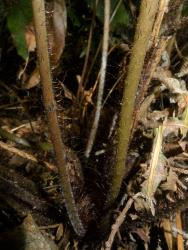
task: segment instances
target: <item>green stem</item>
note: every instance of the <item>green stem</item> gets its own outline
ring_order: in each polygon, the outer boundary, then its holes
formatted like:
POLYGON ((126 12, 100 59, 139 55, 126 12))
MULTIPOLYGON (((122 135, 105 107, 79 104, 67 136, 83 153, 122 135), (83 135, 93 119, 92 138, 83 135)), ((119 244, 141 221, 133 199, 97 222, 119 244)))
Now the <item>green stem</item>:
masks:
POLYGON ((75 231, 78 236, 82 236, 86 233, 83 225, 79 217, 78 211, 75 202, 69 177, 66 158, 65 147, 62 141, 61 136, 61 132, 59 126, 57 117, 56 104, 53 93, 51 72, 49 56, 48 49, 46 24, 45 9, 44 0, 32 0, 33 14, 34 23, 36 34, 37 48, 39 65, 42 87, 44 102, 45 110, 46 110, 51 138, 56 156, 57 164, 61 183, 63 190, 63 194, 68 215, 72 225, 75 231))
POLYGON ((155 18, 156 13, 158 9, 158 0, 142 0, 141 2, 140 13, 138 19, 132 52, 128 69, 128 73, 125 82, 120 119, 118 134, 117 159, 116 164, 112 172, 112 182, 107 199, 107 206, 112 205, 119 193, 123 179, 126 174, 127 168, 126 170, 125 164, 129 143, 130 135, 132 127, 134 107, 136 94, 144 63, 145 56, 148 48, 150 36, 155 18))

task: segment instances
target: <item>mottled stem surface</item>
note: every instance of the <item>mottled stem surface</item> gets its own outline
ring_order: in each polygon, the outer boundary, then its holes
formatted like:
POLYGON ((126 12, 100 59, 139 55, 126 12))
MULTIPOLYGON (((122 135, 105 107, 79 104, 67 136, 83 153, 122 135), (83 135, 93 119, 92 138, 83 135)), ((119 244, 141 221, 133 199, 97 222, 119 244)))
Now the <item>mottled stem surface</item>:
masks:
POLYGON ((145 56, 148 48, 150 36, 151 34, 153 25, 158 8, 158 0, 142 0, 141 2, 140 13, 138 18, 135 36, 128 71, 127 78, 126 76, 121 110, 118 134, 118 138, 117 157, 116 164, 112 171, 112 183, 108 194, 107 201, 107 206, 112 205, 119 193, 123 179, 126 173, 126 168, 125 163, 127 155, 129 144, 130 135, 132 127, 135 99, 144 63, 145 56))
POLYGON ((62 141, 61 137, 61 133, 58 122, 57 115, 56 104, 53 93, 52 82, 51 70, 49 57, 48 46, 48 38, 47 34, 46 25, 45 9, 44 0, 32 0, 33 14, 34 24, 36 33, 37 49, 42 88, 43 93, 44 105, 48 120, 51 138, 56 156, 56 159, 61 183, 63 191, 63 194, 68 215, 72 225, 75 231, 78 236, 82 236, 85 234, 85 230, 79 216, 77 208, 75 202, 69 177, 68 170, 66 167, 66 156, 65 147, 62 141))

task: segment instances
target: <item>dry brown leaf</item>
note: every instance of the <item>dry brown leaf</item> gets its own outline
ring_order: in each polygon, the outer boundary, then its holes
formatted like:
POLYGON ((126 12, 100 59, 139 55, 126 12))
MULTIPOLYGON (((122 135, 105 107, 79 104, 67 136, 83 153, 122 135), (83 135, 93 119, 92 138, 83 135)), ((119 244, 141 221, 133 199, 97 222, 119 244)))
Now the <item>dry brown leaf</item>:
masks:
POLYGON ((184 95, 178 95, 176 99, 177 101, 176 100, 178 107, 178 113, 180 116, 188 105, 188 95, 182 94, 184 95))
POLYGON ((136 230, 132 231, 132 232, 137 234, 144 242, 145 243, 149 243, 150 239, 150 235, 149 237, 150 231, 150 229, 147 225, 142 228, 137 228, 136 230))
POLYGON ((186 139, 186 141, 182 140, 181 139, 178 143, 184 152, 185 152, 188 144, 186 143, 188 143, 186 139))
POLYGON ((184 80, 181 80, 171 77, 168 76, 168 72, 161 67, 158 67, 155 73, 154 74, 154 78, 158 79, 160 82, 164 84, 167 89, 174 94, 184 94, 188 95, 188 91, 186 89, 186 84, 184 80))
POLYGON ((132 220, 134 220, 138 219, 138 215, 136 214, 134 214, 130 213, 129 216, 132 220))
POLYGON ((181 127, 180 130, 183 137, 183 139, 186 135, 188 130, 188 106, 187 106, 184 111, 182 115, 182 122, 185 127, 181 127))
POLYGON ((40 75, 38 67, 36 67, 30 76, 25 83, 23 87, 26 89, 30 89, 34 87, 39 84, 40 80, 40 75))
POLYGON ((172 93, 177 94, 188 94, 188 93, 185 86, 185 81, 176 79, 177 78, 165 78, 165 80, 163 82, 165 85, 172 93))
POLYGON ((61 82, 61 84, 60 82, 62 89, 63 87, 64 93, 64 98, 65 96, 68 100, 69 99, 73 101, 76 101, 76 98, 74 94, 61 82))
POLYGON ((179 77, 180 78, 188 74, 188 58, 186 58, 188 57, 184 58, 184 61, 179 72, 176 74, 178 78, 179 77))
POLYGON ((182 136, 181 140, 182 139, 186 136, 188 129, 188 105, 185 109, 181 119, 176 118, 172 118, 165 121, 164 122, 165 129, 163 133, 163 136, 166 137, 170 135, 170 134, 174 134, 174 136, 178 137, 179 133, 180 130, 182 136))
POLYGON ((173 203, 175 202, 174 196, 173 198, 171 193, 167 193, 166 197, 167 199, 168 200, 173 203))
POLYGON ((57 246, 52 239, 51 239, 46 235, 41 233, 31 214, 28 214, 24 219, 21 225, 20 225, 16 227, 15 226, 13 230, 10 230, 10 232, 6 238, 7 242, 5 240, 5 246, 9 245, 8 241, 12 241, 10 247, 7 248, 12 249, 18 249, 33 250, 37 249, 38 250, 58 250, 57 246), (22 234, 22 237, 19 236, 22 234))
POLYGON ((135 210, 138 211, 147 210, 147 212, 150 208, 148 204, 145 199, 141 198, 143 197, 137 197, 139 198, 135 199, 134 204, 135 210))
MULTIPOLYGON (((183 182, 179 179, 177 179, 177 183, 179 186, 180 187, 184 190, 186 191, 187 190, 187 186, 185 186, 183 182)), ((183 194, 183 196, 184 196, 184 195, 183 194)))
POLYGON ((28 51, 28 52, 32 52, 35 51, 36 47, 36 40, 35 35, 34 28, 32 23, 30 23, 27 27, 26 25, 25 34, 25 38, 26 44, 28 51))
POLYGON ((169 136, 170 134, 174 134, 174 136, 178 136, 180 128, 183 128, 188 129, 188 126, 183 123, 183 121, 177 118, 172 118, 174 119, 170 119, 164 122, 165 128, 163 135, 165 137, 169 136))
MULTIPOLYGON (((60 57, 61 57, 65 44, 65 39, 67 24, 67 17, 65 1, 63 0, 53 0, 55 1, 51 1, 46 4, 46 15, 47 23, 46 21, 48 36, 48 41, 50 56, 52 70, 53 69, 58 65, 60 57)), ((24 69, 21 69, 18 75, 18 78, 23 80, 22 81, 24 86, 24 88, 29 89, 34 87, 39 83, 40 79, 40 77, 38 68, 37 66, 29 77, 28 76, 25 72, 29 61, 29 57, 28 56, 24 69)), ((32 23, 31 23, 26 27, 25 34, 25 39, 28 51, 28 52, 32 52, 35 51, 36 47, 36 38, 34 28, 32 23)))
POLYGON ((64 48, 65 44, 65 38, 67 26, 67 15, 65 1, 63 0, 56 0, 52 1, 46 5, 47 9, 47 21, 48 19, 47 26, 49 43, 49 47, 51 63, 52 67, 56 67, 58 63, 64 48))
MULTIPOLYGON (((57 65, 65 45, 65 38, 67 26, 67 17, 65 1, 63 0, 55 0, 47 3, 46 6, 47 25, 49 49, 50 53, 52 67, 58 66, 57 65)), ((32 23, 26 27, 25 36, 26 44, 29 52, 34 51, 36 47, 36 39, 33 25, 32 23)))
POLYGON ((175 192, 177 191, 177 184, 178 176, 170 167, 166 182, 161 184, 160 188, 161 187, 164 190, 169 190, 175 192))
POLYGON ((163 109, 165 110, 158 111, 154 110, 153 112, 147 112, 146 110, 146 113, 142 115, 141 122, 143 123, 144 127, 149 128, 154 128, 158 127, 161 122, 159 121, 163 120, 169 116, 169 110, 167 109, 163 109))

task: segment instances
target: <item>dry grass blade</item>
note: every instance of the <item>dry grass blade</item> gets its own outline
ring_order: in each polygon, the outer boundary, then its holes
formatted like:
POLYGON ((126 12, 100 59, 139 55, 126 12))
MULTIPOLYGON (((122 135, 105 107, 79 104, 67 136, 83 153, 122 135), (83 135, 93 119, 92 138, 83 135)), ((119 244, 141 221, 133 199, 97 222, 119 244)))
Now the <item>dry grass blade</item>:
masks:
POLYGON ((162 221, 162 225, 164 232, 164 234, 168 248, 168 250, 173 250, 173 239, 172 234, 171 223, 169 219, 163 218, 162 221))
MULTIPOLYGON (((86 74, 86 73, 88 66, 89 57, 91 48, 93 33, 94 28, 95 20, 96 11, 98 3, 98 0, 95 1, 94 9, 92 17, 92 20, 89 33, 88 42, 87 46, 85 59, 82 71, 81 77, 78 88, 77 96, 80 97, 81 92, 84 88, 85 89, 86 82, 84 82, 86 74)), ((82 96, 81 100, 83 98, 82 96)))
POLYGON ((163 134, 164 126, 162 125, 157 129, 156 130, 156 135, 154 140, 152 154, 151 152, 152 157, 150 162, 149 171, 149 176, 146 181, 142 184, 142 191, 144 194, 146 198, 148 204, 150 208, 153 215, 154 215, 155 211, 154 212, 153 201, 154 195, 158 186, 159 186, 160 182, 166 178, 165 169, 164 170, 165 159, 162 153, 162 148, 163 134))
MULTIPOLYGON (((177 234, 177 249, 180 250, 184 250, 184 243, 182 235, 181 236, 178 232, 177 234)), ((177 229, 181 230, 182 232, 182 227, 181 214, 182 213, 178 212, 176 214, 176 225, 177 229)))

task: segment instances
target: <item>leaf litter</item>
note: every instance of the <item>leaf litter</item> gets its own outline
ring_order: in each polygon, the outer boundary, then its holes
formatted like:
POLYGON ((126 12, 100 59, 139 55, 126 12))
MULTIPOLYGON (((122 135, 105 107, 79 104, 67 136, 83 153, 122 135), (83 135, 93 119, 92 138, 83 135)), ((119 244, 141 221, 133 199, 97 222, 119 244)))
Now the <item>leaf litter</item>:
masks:
MULTIPOLYGON (((180 244, 172 234, 172 218, 175 213, 171 207, 186 198, 188 166, 187 158, 188 150, 187 144, 188 112, 187 104, 188 96, 186 75, 187 71, 186 57, 182 62, 178 70, 174 69, 170 61, 172 57, 166 47, 162 54, 162 58, 159 62, 153 74, 146 98, 141 106, 142 111, 136 131, 139 135, 140 140, 136 138, 136 145, 130 146, 132 152, 137 153, 139 160, 127 162, 132 167, 137 168, 132 176, 123 187, 120 195, 125 196, 124 200, 118 207, 119 216, 124 210, 124 217, 121 218, 121 226, 115 222, 115 230, 119 233, 119 237, 113 239, 116 246, 122 245, 126 249, 125 244, 138 246, 138 238, 140 238, 146 250, 151 248, 150 242, 152 241, 152 230, 153 224, 158 227, 158 221, 162 221, 162 226, 167 244, 170 250, 173 244, 180 244), (144 145, 149 141, 152 147, 144 145), (166 206, 170 214, 165 214, 166 206), (168 60, 164 59, 164 54, 167 55, 168 60)), ((20 136, 23 142, 28 141, 31 148, 30 153, 39 164, 27 167, 24 162, 18 159, 14 159, 11 152, 7 155, 3 151, 4 163, 8 159, 14 163, 9 165, 28 175, 31 180, 39 181, 44 186, 44 190, 49 190, 48 194, 51 200, 58 205, 57 211, 63 209, 63 201, 59 198, 57 189, 53 194, 54 187, 58 186, 56 173, 49 174, 44 168, 43 160, 48 161, 54 166, 54 162, 53 153, 50 147, 41 148, 39 144, 41 140, 45 143, 50 143, 48 132, 45 128, 45 121, 43 122, 43 115, 37 113, 41 116, 36 119, 32 116, 31 126, 21 127, 14 131, 17 140, 20 136)), ((77 99, 77 87, 71 88, 67 82, 61 81, 57 84, 59 89, 63 94, 68 104, 71 103, 71 108, 60 107, 60 116, 65 118, 62 123, 64 131, 71 131, 71 139, 67 138, 68 145, 72 147, 71 140, 79 134, 80 128, 80 124, 72 124, 82 116, 82 120, 88 124, 93 117, 90 109, 95 109, 95 96, 91 79, 90 80, 88 89, 81 89, 86 104, 81 113, 78 108, 80 104, 77 99), (66 117, 61 114, 61 112, 66 113, 66 117), (75 120, 71 117, 73 113, 75 120)), ((23 67, 19 78, 22 82, 22 88, 26 88, 29 92, 32 100, 32 92, 39 88, 40 77, 36 64, 34 69, 30 69, 30 63, 36 46, 34 33, 31 25, 25 33, 27 48, 29 52, 28 64, 23 67)), ((102 177, 102 167, 104 167, 104 173, 108 172, 109 162, 113 163, 114 159, 106 154, 111 150, 112 143, 107 139, 103 141, 103 133, 109 126, 107 118, 103 114, 105 129, 100 131, 99 135, 102 139, 98 138, 100 146, 95 145, 93 159, 94 165, 99 164, 99 171, 96 167, 93 171, 99 172, 102 177), (99 155, 98 152, 104 152, 99 155)), ((73 237, 72 237, 66 223, 66 218, 63 219, 65 223, 61 224, 55 232, 51 229, 46 228, 46 232, 54 236, 56 242, 61 246, 67 247, 71 244, 77 247, 77 243, 72 244, 73 237)), ((110 110, 114 109, 115 116, 119 111, 119 107, 114 108, 115 99, 115 95, 121 93, 122 87, 122 78, 114 88, 103 108, 104 112, 111 116, 110 110)), ((60 39, 56 45, 52 36, 51 41, 54 52, 53 60, 55 67, 59 62, 64 45, 64 41, 60 39)), ((11 137, 1 135, 1 139, 7 143, 11 143, 13 148, 19 148, 19 154, 26 149, 24 143, 20 144, 11 137)), ((11 119, 14 120, 13 124, 8 123, 8 130, 10 130, 28 123, 27 116, 21 123, 18 117, 11 115, 11 119)), ((84 199, 78 197, 83 207, 86 206, 86 211, 91 205, 90 199, 84 199)), ((50 27, 52 30, 51 34, 55 37, 62 31, 56 30, 51 23, 50 27)), ((115 136, 117 127, 117 122, 113 127, 113 135, 110 131, 108 135, 112 140, 115 136)), ((28 105, 34 106, 37 102, 38 96, 34 94, 33 103, 28 105)), ((75 187, 75 193, 78 194, 81 192, 76 182, 75 187)), ((77 148, 78 143, 74 149, 80 151, 82 160, 83 148, 77 148)), ((86 131, 82 129, 82 136, 86 138, 87 127, 86 131)), ((73 170, 71 169, 72 179, 77 178, 73 170)), ((105 189, 106 178, 101 177, 100 181, 104 183, 105 189)), ((175 227, 183 235, 183 229, 178 228, 175 222, 175 227)), ((7 128, 5 125, 5 119, 2 119, 1 126, 7 128)), ((88 242, 84 243, 80 243, 86 246, 90 246, 88 242)), ((52 225, 54 223, 53 218, 49 218, 52 225)), ((59 21, 61 15, 54 19, 59 21)), ((161 244, 158 239, 157 245, 160 247, 161 244)), ((79 76, 76 71, 75 78, 79 76)), ((82 144, 87 143, 83 139, 82 144)), ((98 187, 103 184, 97 183, 98 187)), ((115 216, 118 222, 119 217, 115 216)), ((86 168, 86 172, 91 170, 86 168)), ((9 109, 6 109, 7 115, 9 109)), ((59 4, 59 0, 55 3, 59 4)), ((131 6, 135 5, 131 2, 131 6)), ((57 14, 61 14, 61 10, 57 14)), ((51 14, 55 14, 52 10, 51 14)), ((104 91, 108 92, 108 88, 104 91)), ((55 10, 58 9, 56 5, 55 10)), ((40 217, 41 213, 37 215, 40 217)))

